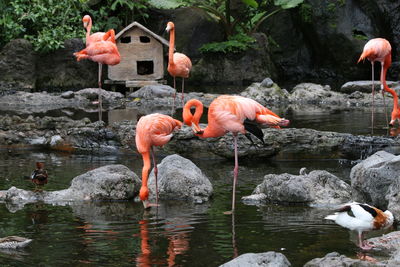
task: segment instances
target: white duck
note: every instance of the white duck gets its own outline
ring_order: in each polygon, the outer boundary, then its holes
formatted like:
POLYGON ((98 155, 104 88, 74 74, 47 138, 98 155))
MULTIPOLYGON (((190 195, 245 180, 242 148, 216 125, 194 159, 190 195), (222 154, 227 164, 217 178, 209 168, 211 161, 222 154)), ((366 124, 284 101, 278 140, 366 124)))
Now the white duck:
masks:
POLYGON ((28 239, 23 237, 13 236, 7 236, 9 237, 0 238, 0 249, 14 249, 26 247, 28 244, 32 242, 32 239, 28 239))
POLYGON ((373 230, 384 229, 389 227, 393 224, 394 218, 393 214, 387 210, 385 212, 375 207, 365 204, 354 202, 345 204, 339 208, 335 214, 326 216, 325 219, 331 220, 335 221, 338 225, 349 229, 358 231, 358 235, 359 247, 364 250, 368 250, 372 248, 372 246, 366 243, 363 239, 363 233, 373 230))

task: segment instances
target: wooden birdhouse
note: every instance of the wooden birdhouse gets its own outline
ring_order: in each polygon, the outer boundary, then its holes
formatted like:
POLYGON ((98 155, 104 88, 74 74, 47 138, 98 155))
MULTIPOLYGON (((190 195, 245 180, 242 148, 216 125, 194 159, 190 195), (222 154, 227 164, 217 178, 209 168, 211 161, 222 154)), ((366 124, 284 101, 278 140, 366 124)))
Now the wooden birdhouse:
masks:
POLYGON ((163 45, 169 46, 169 42, 151 31, 137 22, 133 22, 116 35, 116 43, 121 57, 121 61, 118 65, 112 66, 108 66, 108 80, 104 83, 113 85, 118 84, 125 84, 125 86, 131 89, 135 87, 141 87, 145 85, 160 83, 166 82, 163 80, 164 74, 164 60, 163 45))

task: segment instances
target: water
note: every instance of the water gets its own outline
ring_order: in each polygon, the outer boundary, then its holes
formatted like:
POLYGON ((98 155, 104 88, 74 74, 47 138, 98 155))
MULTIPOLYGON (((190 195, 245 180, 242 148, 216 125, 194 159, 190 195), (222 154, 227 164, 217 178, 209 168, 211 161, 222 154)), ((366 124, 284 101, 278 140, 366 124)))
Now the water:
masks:
MULTIPOLYGON (((297 174, 301 167, 327 170, 347 181, 350 169, 354 163, 344 160, 283 160, 241 161, 237 191, 237 211, 233 218, 222 213, 230 209, 233 161, 227 160, 211 160, 204 157, 191 159, 203 170, 210 179, 214 187, 214 196, 210 202, 203 205, 194 205, 185 202, 163 201, 159 210, 144 211, 141 202, 126 201, 77 203, 68 206, 54 206, 41 203, 30 204, 14 213, 9 211, 6 204, 0 204, 0 236, 17 235, 35 239, 28 248, 16 251, 0 251, 0 266, 213 266, 217 266, 243 253, 274 251, 282 252, 294 266, 300 266, 315 257, 322 257, 329 252, 336 251, 352 257, 356 256, 355 236, 345 229, 323 219, 331 211, 301 206, 292 206, 268 205, 259 207, 243 205, 240 201, 240 197, 250 194, 256 185, 261 182, 265 174, 286 172, 297 174)), ((33 151, 0 153, 0 189, 7 189, 12 186, 28 189, 34 188, 27 177, 34 168, 35 161, 45 161, 50 179, 44 190, 58 190, 68 187, 72 178, 91 169, 108 164, 124 164, 137 173, 141 171, 141 158, 135 154, 102 157, 33 151)), ((159 155, 159 161, 166 155, 159 155)))
MULTIPOLYGON (((214 186, 214 197, 205 205, 194 205, 184 202, 162 201, 159 210, 144 211, 141 202, 126 201, 78 203, 64 206, 55 206, 39 203, 26 205, 23 209, 13 212, 8 209, 8 204, 0 204, 0 236, 16 235, 34 239, 28 248, 16 251, 0 251, 0 266, 7 266, 218 266, 243 253, 256 253, 270 251, 282 252, 294 266, 301 266, 308 261, 334 251, 353 257, 357 256, 356 236, 351 232, 323 219, 331 211, 303 206, 292 206, 268 205, 258 207, 242 205, 240 198, 249 194, 263 179, 264 175, 272 173, 287 173, 298 174, 300 168, 305 167, 310 171, 317 169, 326 170, 349 182, 350 169, 356 163, 345 159, 338 160, 293 158, 281 159, 240 160, 239 178, 237 189, 236 213, 234 217, 222 214, 231 208, 231 194, 233 170, 233 161, 194 157, 190 159, 205 172, 214 186)), ((44 190, 60 190, 68 187, 72 178, 92 169, 109 164, 124 164, 140 175, 142 164, 140 156, 134 153, 112 156, 77 155, 40 151, 4 152, 0 153, 0 189, 5 190, 12 186, 33 190, 34 186, 28 178, 37 161, 44 161, 49 175, 49 181, 44 190)), ((273 111, 291 120, 291 127, 371 135, 369 111, 323 111, 301 112, 284 108, 273 111)), ((376 113, 376 135, 387 135, 387 130, 383 127, 385 119, 383 113, 376 113)), ((377 236, 383 233, 371 233, 368 237, 377 236)), ((158 162, 167 155, 158 155, 158 162)))

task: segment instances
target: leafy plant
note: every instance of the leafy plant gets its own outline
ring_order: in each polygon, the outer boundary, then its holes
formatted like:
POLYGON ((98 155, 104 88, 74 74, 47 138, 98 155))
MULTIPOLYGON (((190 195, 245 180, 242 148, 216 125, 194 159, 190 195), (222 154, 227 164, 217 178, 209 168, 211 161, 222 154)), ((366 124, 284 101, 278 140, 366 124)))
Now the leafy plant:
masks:
POLYGON ((94 21, 92 31, 105 31, 112 28, 118 30, 124 27, 136 19, 144 20, 148 17, 147 10, 147 0, 101 0, 97 1, 83 0, 2 0, 0 3, 0 48, 13 39, 20 38, 24 38, 31 41, 36 51, 47 52, 63 47, 65 40, 70 38, 83 37, 84 33, 81 20, 83 14, 90 14, 94 21))
POLYGON ((255 42, 255 39, 251 37, 244 34, 236 34, 238 35, 230 36, 228 40, 223 42, 215 42, 206 44, 202 46, 199 50, 203 53, 237 53, 242 52, 252 47, 255 42))

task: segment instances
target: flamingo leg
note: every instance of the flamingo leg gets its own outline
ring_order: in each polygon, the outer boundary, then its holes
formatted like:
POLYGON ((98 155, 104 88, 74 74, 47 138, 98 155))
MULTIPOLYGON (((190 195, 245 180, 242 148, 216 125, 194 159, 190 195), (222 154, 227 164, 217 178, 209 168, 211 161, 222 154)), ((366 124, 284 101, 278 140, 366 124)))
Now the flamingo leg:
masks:
POLYGON ((155 154, 152 146, 151 149, 151 153, 153 161, 154 169, 155 178, 156 194, 156 205, 158 205, 158 170, 155 158, 155 154))
MULTIPOLYGON (((99 90, 98 99, 98 109, 99 117, 99 121, 102 121, 102 101, 101 90, 99 90)), ((99 89, 101 89, 102 83, 101 84, 102 68, 102 63, 98 63, 99 68, 98 71, 98 83, 99 89)))
POLYGON ((371 61, 372 70, 371 74, 372 72, 372 105, 371 120, 371 124, 372 132, 371 132, 373 135, 374 123, 374 97, 375 93, 374 82, 374 61, 371 61))
POLYGON ((182 107, 184 107, 184 78, 182 78, 182 94, 181 98, 182 102, 182 107))
POLYGON ((385 98, 385 90, 383 84, 385 77, 383 77, 384 67, 384 62, 382 62, 381 67, 381 88, 383 99, 384 109, 386 121, 386 126, 389 125, 388 117, 387 112, 387 108, 385 98))
POLYGON ((171 116, 173 116, 175 109, 176 92, 176 79, 174 75, 173 80, 173 85, 175 90, 174 93, 173 103, 172 107, 171 116))
POLYGON ((237 140, 237 133, 235 133, 233 134, 234 138, 234 145, 235 161, 235 165, 233 173, 234 175, 233 181, 232 198, 232 210, 227 212, 224 212, 224 214, 233 214, 235 210, 235 195, 237 180, 238 174, 238 170, 239 166, 238 163, 238 159, 237 140))

